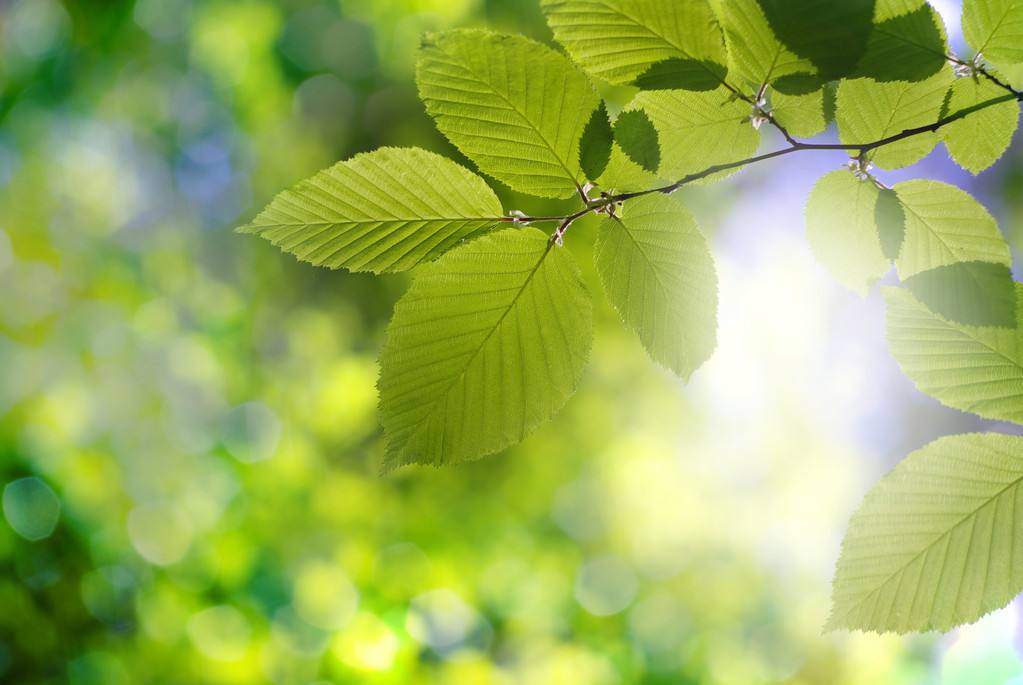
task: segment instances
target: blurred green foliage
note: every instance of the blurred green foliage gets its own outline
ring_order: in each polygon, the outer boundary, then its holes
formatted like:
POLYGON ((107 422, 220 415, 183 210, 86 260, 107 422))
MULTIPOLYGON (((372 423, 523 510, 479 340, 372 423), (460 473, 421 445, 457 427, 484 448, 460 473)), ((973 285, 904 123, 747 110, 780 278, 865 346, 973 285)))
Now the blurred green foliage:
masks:
MULTIPOLYGON (((11 0, 0 4, 0 465, 4 522, 0 527, 0 681, 15 683, 131 684, 140 683, 830 683, 924 682, 931 670, 933 641, 819 635, 836 537, 868 474, 809 421, 794 420, 766 440, 755 475, 736 467, 750 455, 736 451, 724 464, 700 451, 712 429, 709 408, 690 404, 616 324, 600 337, 583 389, 557 421, 506 455, 457 469, 409 469, 382 479, 374 383, 382 328, 407 280, 311 269, 259 241, 231 233, 275 192, 335 160, 382 145, 417 145, 455 155, 423 112, 411 81, 415 50, 422 31, 483 24, 548 39, 535 0, 240 0, 11 0), (806 558, 787 557, 765 531, 769 514, 796 521, 807 531, 806 558), (836 493, 825 509, 804 490, 809 478, 836 493), (793 440, 818 456, 810 465, 792 450, 793 440)), ((533 210, 536 203, 499 190, 511 205, 533 210)))

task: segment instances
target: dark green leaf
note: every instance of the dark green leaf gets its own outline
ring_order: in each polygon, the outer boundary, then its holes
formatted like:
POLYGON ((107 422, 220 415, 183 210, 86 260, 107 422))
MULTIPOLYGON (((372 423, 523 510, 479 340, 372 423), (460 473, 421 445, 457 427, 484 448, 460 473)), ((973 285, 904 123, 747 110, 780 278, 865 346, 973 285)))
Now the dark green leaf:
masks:
POLYGON ((724 80, 727 73, 725 67, 711 62, 680 58, 673 58, 652 65, 635 80, 634 85, 643 90, 673 90, 677 89, 697 91, 709 91, 719 87, 724 80))
POLYGON ((775 90, 785 95, 794 96, 808 95, 820 89, 825 85, 825 81, 820 77, 816 75, 804 73, 796 73, 782 76, 774 81, 772 85, 775 90))
POLYGON ((856 71, 856 75, 873 78, 878 81, 920 81, 937 73, 946 62, 946 41, 940 15, 927 3, 914 11, 882 22, 876 25, 871 35, 867 50, 856 71))
POLYGON ((596 180, 605 170, 610 159, 613 145, 613 131, 606 107, 603 102, 594 111, 584 130, 580 143, 580 165, 587 178, 592 181, 596 180))
POLYGON ((830 80, 852 74, 865 52, 873 26, 874 0, 758 0, 775 35, 784 44, 794 53, 811 61, 826 80, 830 80))
POLYGON ((905 226, 906 220, 905 213, 897 193, 891 189, 881 189, 875 209, 875 220, 884 256, 891 261, 898 258, 905 236, 905 226))
POLYGON ((906 287, 922 302, 936 313, 951 321, 972 326, 993 326, 1016 327, 1016 290, 1009 267, 996 263, 973 261, 953 264, 918 273, 905 281, 906 287))
POLYGON ((630 110, 622 113, 615 122, 614 129, 614 137, 622 149, 630 159, 648 171, 656 172, 659 166, 661 155, 657 131, 647 114, 641 110, 630 110))

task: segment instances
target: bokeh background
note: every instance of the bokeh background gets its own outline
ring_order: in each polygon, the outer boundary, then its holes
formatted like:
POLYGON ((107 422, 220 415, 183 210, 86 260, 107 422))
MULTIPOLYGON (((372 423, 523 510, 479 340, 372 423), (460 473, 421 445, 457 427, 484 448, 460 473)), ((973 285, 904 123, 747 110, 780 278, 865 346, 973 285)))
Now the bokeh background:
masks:
MULTIPOLYGON (((848 517, 871 484, 906 453, 945 433, 1007 429, 938 406, 904 380, 885 348, 881 302, 848 295, 815 264, 802 237, 802 206, 815 179, 844 161, 837 153, 791 157, 684 194, 714 242, 721 280, 720 348, 687 388, 652 365, 601 299, 591 267, 587 275, 598 302, 598 336, 583 386, 558 419, 512 451, 465 467, 377 474, 382 450, 375 405, 375 358, 392 305, 408 284, 406 275, 376 277, 308 268, 253 237, 232 233, 279 190, 335 161, 381 145, 416 145, 453 154, 417 101, 412 72, 422 31, 482 24, 550 40, 534 0, 0 0, 0 682, 114 685, 152 683, 729 684, 1023 683, 1023 614, 1016 605, 945 636, 822 635, 832 571, 848 517)), ((1018 144, 1004 161, 976 180, 956 169, 939 150, 915 168, 883 180, 926 175, 967 186, 996 214, 1016 247, 1023 227, 1023 148, 1018 144)), ((586 264, 594 223, 574 228, 569 248, 586 264)), ((508 209, 548 210, 554 207, 498 189, 508 209)), ((954 44, 960 44, 956 2, 942 2, 954 44)))

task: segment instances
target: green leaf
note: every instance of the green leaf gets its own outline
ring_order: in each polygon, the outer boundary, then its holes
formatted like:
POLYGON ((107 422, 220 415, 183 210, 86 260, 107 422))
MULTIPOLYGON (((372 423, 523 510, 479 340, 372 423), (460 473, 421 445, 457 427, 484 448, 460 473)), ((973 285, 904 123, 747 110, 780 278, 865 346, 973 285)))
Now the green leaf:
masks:
POLYGON ((596 181, 603 173, 610 161, 614 139, 612 126, 604 102, 594 111, 584 131, 580 141, 580 165, 587 179, 596 181))
POLYGON ((994 63, 1014 64, 1023 63, 1023 0, 964 0, 962 21, 964 36, 971 47, 994 63))
POLYGON ((800 57, 787 48, 778 40, 757 0, 714 0, 715 10, 721 22, 728 48, 730 77, 737 81, 745 81, 746 85, 754 89, 790 74, 816 73, 816 69, 810 61, 800 57))
POLYGON ((900 253, 905 238, 906 224, 905 212, 896 192, 892 189, 884 188, 879 190, 879 194, 876 207, 875 218, 882 250, 886 258, 890 260, 896 260, 900 253))
POLYGON ((959 262, 980 261, 1011 266, 1010 252, 994 218, 970 195, 957 187, 937 181, 923 180, 913 180, 897 184, 894 188, 905 211, 906 225, 905 240, 896 266, 903 281, 920 272, 959 262))
POLYGON ((659 166, 661 153, 658 138, 658 133, 650 119, 643 110, 629 110, 621 113, 614 125, 614 138, 628 157, 644 169, 652 173, 656 173, 659 166))
POLYGON ((433 259, 459 243, 481 235, 498 225, 503 212, 499 200, 480 177, 444 157, 419 149, 382 148, 334 165, 276 196, 264 210, 239 232, 257 234, 302 260, 320 266, 372 272, 401 271, 433 259))
POLYGON ((379 385, 381 416, 387 440, 386 466, 393 467, 413 463, 440 465, 479 458, 518 442, 561 409, 577 385, 590 352, 592 320, 591 304, 576 264, 566 249, 553 247, 547 236, 534 228, 505 230, 488 235, 445 255, 442 259, 423 268, 405 296, 397 304, 380 360, 381 370, 379 385))
POLYGON ((620 220, 608 218, 601 224, 595 249, 595 261, 606 294, 627 325, 634 330, 653 359, 685 380, 711 356, 716 343, 717 281, 713 260, 706 241, 692 216, 674 199, 658 194, 641 197, 628 203, 620 220))
POLYGON ((542 0, 541 7, 556 40, 564 46, 573 60, 593 75, 614 84, 631 84, 654 65, 671 60, 683 60, 688 69, 704 72, 701 81, 713 80, 713 87, 720 85, 724 77, 726 58, 720 28, 707 0, 542 0))
MULTIPOLYGON (((1012 99, 980 109, 959 120, 950 123, 941 129, 940 133, 951 157, 963 168, 975 175, 993 165, 1007 150, 1018 127, 1019 103, 1012 99)), ((1006 92, 995 84, 983 77, 957 79, 950 88, 947 111, 951 114, 968 109, 989 101, 1006 96, 1006 92)))
POLYGON ((815 136, 825 131, 833 115, 834 105, 834 90, 828 86, 822 87, 804 94, 789 94, 777 87, 771 94, 772 114, 776 121, 797 138, 807 138, 815 136))
POLYGON ((519 36, 506 36, 478 30, 457 30, 426 37, 416 70, 419 93, 442 133, 483 171, 520 192, 559 199, 573 195, 584 176, 580 167, 579 140, 599 100, 587 78, 560 54, 539 43, 519 36))
POLYGON ((1023 437, 994 434, 968 434, 943 438, 909 455, 869 492, 851 522, 842 547, 833 585, 832 612, 826 628, 902 633, 934 630, 943 631, 977 620, 987 613, 1004 606, 1023 589, 1023 566, 1018 562, 1023 544, 1016 532, 1023 523, 1023 458, 1023 437))
MULTIPOLYGON (((987 419, 1023 423, 1023 330, 1000 327, 975 327, 949 321, 935 313, 906 290, 897 288, 885 288, 884 293, 887 304, 887 335, 892 353, 903 371, 921 391, 934 397, 947 406, 976 414, 987 419)), ((1020 302, 1021 286, 1016 284, 1017 308, 1020 302)))
MULTIPOLYGON (((931 124, 939 119, 947 90, 953 79, 950 68, 944 68, 935 75, 919 82, 893 82, 883 83, 864 78, 843 81, 839 87, 837 97, 837 121, 840 139, 845 144, 867 144, 898 134, 907 129, 931 124)), ((927 132, 878 148, 867 155, 870 160, 882 169, 895 169, 911 165, 921 160, 934 148, 938 141, 937 134, 927 132)))
POLYGON ((844 77, 852 73, 866 50, 873 26, 874 0, 765 0, 758 1, 775 36, 793 53, 812 62, 821 76, 828 80, 844 77))
POLYGON ((674 58, 653 64, 635 80, 634 85, 643 90, 667 90, 678 89, 698 91, 714 90, 724 82, 727 74, 725 67, 712 62, 678 58, 674 58))
POLYGON ((1016 292, 1010 269, 1007 265, 973 261, 955 263, 919 273, 906 280, 905 285, 918 299, 936 313, 953 322, 976 326, 1000 326, 1012 328, 1016 327, 1016 292))
POLYGON ((759 134, 749 122, 751 111, 749 103, 734 100, 726 89, 722 88, 712 92, 698 93, 683 91, 653 91, 640 93, 629 108, 644 110, 658 131, 661 148, 660 175, 673 179, 703 170, 712 165, 742 160, 755 153, 760 141, 759 134))
POLYGON ((867 50, 856 70, 856 75, 872 78, 879 81, 920 81, 939 72, 946 63, 947 47, 944 26, 940 16, 929 4, 924 4, 912 12, 891 18, 875 25, 870 37, 867 50))
POLYGON ((811 193, 806 207, 807 237, 814 255, 842 283, 858 294, 865 295, 871 286, 891 268, 891 262, 885 255, 878 233, 875 216, 880 191, 872 182, 859 180, 846 168, 829 173, 819 180, 811 193))

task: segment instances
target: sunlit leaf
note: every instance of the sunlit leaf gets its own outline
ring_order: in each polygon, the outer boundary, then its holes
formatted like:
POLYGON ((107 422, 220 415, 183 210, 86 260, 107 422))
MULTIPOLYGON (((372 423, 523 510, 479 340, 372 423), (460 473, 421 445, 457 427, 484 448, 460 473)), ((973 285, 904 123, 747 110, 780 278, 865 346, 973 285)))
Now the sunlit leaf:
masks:
POLYGON ((476 240, 423 268, 405 296, 397 304, 380 359, 380 409, 387 442, 386 465, 454 463, 481 457, 521 441, 533 429, 550 419, 572 395, 588 358, 591 340, 591 305, 576 264, 566 249, 553 246, 546 235, 534 228, 504 230, 476 240))
POLYGON ((728 48, 730 77, 738 83, 745 81, 746 85, 755 89, 790 74, 805 74, 816 73, 816 69, 810 61, 800 57, 787 48, 776 36, 757 0, 715 0, 715 9, 720 19, 728 48))
POLYGON ((645 170, 656 173, 660 163, 661 154, 657 131, 650 119, 643 110, 629 110, 621 113, 614 125, 614 139, 629 158, 645 170))
POLYGON ((606 218, 600 227, 595 250, 596 265, 607 295, 628 326, 634 330, 653 359, 685 379, 709 358, 716 344, 717 281, 713 261, 706 241, 692 216, 673 198, 658 194, 642 197, 628 204, 621 219, 606 218))
MULTIPOLYGON (((1017 129, 1020 113, 1019 103, 1012 98, 1000 103, 985 107, 941 128, 941 136, 950 155, 960 166, 974 174, 978 174, 995 163, 1007 150, 1017 129)), ((1007 92, 987 79, 979 76, 975 78, 959 78, 952 84, 946 109, 950 114, 969 109, 996 99, 1006 98, 1007 92)))
POLYGON ((1023 0, 964 0, 962 20, 964 36, 971 47, 994 63, 1015 64, 1023 63, 1023 0))
MULTIPOLYGON (((1019 328, 978 327, 952 322, 938 315, 904 289, 889 288, 884 291, 887 307, 887 335, 892 353, 905 373, 921 391, 936 398, 947 406, 977 414, 985 418, 1023 423, 1023 337, 1019 328)), ((1022 286, 1016 284, 1017 308, 1022 286)))
POLYGON ((777 87, 771 94, 772 114, 777 122, 786 128, 790 134, 798 138, 807 138, 815 136, 825 131, 833 116, 834 108, 834 90, 827 85, 803 94, 790 94, 777 87))
POLYGON ((830 173, 819 180, 810 195, 806 209, 807 237, 815 257, 834 274, 837 279, 856 293, 864 296, 872 284, 891 269, 891 261, 885 255, 878 233, 875 217, 880 190, 871 182, 857 179, 848 169, 841 169, 830 173))
POLYGON ((921 272, 907 279, 904 284, 917 298, 935 312, 951 321, 976 326, 995 326, 1016 327, 1016 302, 1015 287, 1009 267, 1005 265, 971 261, 952 264, 921 272))
POLYGON ((947 48, 944 27, 941 17, 933 7, 925 3, 915 10, 878 23, 872 31, 866 52, 855 70, 856 75, 869 77, 879 81, 919 81, 937 73, 946 63, 947 48))
POLYGON ((260 235, 285 251, 312 264, 355 271, 403 271, 430 260, 463 241, 479 236, 497 225, 502 214, 502 205, 483 179, 444 157, 419 149, 382 148, 339 163, 279 194, 254 220, 238 230, 260 235))
POLYGON ((994 219, 987 210, 970 195, 957 187, 931 180, 913 180, 897 184, 894 188, 904 209, 906 225, 905 239, 897 263, 899 275, 904 280, 920 272, 960 262, 976 261, 989 262, 1006 266, 1012 265, 1009 249, 994 219))
POLYGON ((523 38, 475 30, 457 30, 426 37, 417 67, 417 81, 422 99, 441 131, 483 171, 521 192, 556 198, 571 196, 585 178, 580 166, 579 143, 584 129, 599 101, 588 79, 563 56, 540 43, 523 38))
MULTIPOLYGON (((908 129, 933 124, 940 116, 946 93, 953 79, 951 69, 944 68, 936 74, 920 82, 896 82, 882 83, 866 78, 844 80, 838 88, 836 117, 841 141, 846 144, 866 144, 899 134, 908 129)), ((937 134, 926 132, 879 148, 869 153, 868 158, 883 169, 895 169, 911 165, 926 156, 938 142, 937 134)))
POLYGON ((684 65, 689 79, 695 79, 699 90, 707 90, 706 82, 713 82, 711 88, 719 86, 724 78, 726 57, 720 29, 708 0, 542 0, 541 8, 558 42, 564 46, 573 59, 591 74, 614 84, 632 83, 655 65, 676 59, 675 66, 684 65))
POLYGON ((1023 545, 1016 531, 1023 523, 1023 458, 1023 438, 996 434, 970 434, 943 438, 909 455, 869 492, 850 523, 836 571, 829 628, 899 633, 936 630, 946 631, 958 625, 976 621, 985 614, 1006 605, 1023 587, 1023 566, 1018 562, 1023 545))

